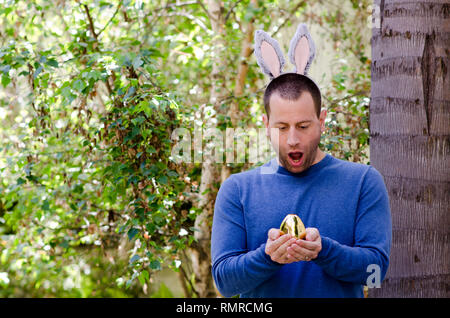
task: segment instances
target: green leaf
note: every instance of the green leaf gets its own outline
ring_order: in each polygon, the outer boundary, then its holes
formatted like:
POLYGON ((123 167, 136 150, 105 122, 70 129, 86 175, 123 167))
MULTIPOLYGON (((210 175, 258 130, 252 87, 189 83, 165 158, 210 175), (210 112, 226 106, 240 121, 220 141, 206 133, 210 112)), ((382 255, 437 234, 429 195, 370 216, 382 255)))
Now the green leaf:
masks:
POLYGON ((59 65, 56 59, 51 59, 47 60, 46 64, 53 67, 58 68, 59 66, 59 65))
POLYGON ((43 68, 40 64, 39 66, 36 70, 33 75, 33 79, 36 79, 42 71, 43 69, 43 68))
POLYGON ((167 176, 160 176, 157 180, 158 183, 161 184, 167 185, 168 184, 168 180, 167 176))
POLYGON ((142 271, 140 276, 141 276, 146 280, 144 281, 149 281, 149 272, 146 270, 144 270, 142 271))
POLYGON ((66 249, 70 246, 68 241, 66 240, 64 240, 58 245, 64 248, 65 249, 66 249))
POLYGON ((132 123, 134 123, 136 125, 140 125, 146 121, 145 117, 143 116, 139 116, 137 117, 132 119, 132 123))
POLYGON ((138 232, 139 234, 139 230, 135 228, 131 228, 127 233, 128 237, 130 241, 135 237, 138 232))
POLYGON ((86 84, 82 81, 79 79, 77 79, 72 85, 73 89, 79 92, 83 92, 82 91, 86 86, 86 84))
POLYGON ((5 17, 10 13, 13 11, 13 7, 6 7, 4 10, 5 17))
POLYGON ((161 265, 159 261, 157 260, 153 260, 149 263, 151 264, 149 265, 151 269, 155 270, 159 270, 161 269, 161 265))
POLYGON ((146 281, 150 280, 149 279, 149 275, 148 271, 145 270, 144 269, 138 277, 139 281, 140 281, 141 285, 144 285, 146 281))
POLYGON ((140 259, 141 257, 137 254, 135 254, 135 256, 134 254, 130 260, 130 263, 134 263, 140 259))
POLYGON ((153 201, 156 197, 156 195, 154 194, 151 194, 147 195, 147 200, 149 203, 153 201))
POLYGON ((175 171, 171 170, 170 169, 167 173, 168 176, 173 177, 178 177, 178 173, 175 171))
POLYGON ((11 80, 9 76, 10 75, 4 74, 3 73, 1 82, 4 88, 5 87, 11 82, 11 80))
POLYGON ((126 96, 125 94, 124 99, 128 99, 129 97, 133 96, 136 91, 136 88, 133 86, 131 86, 128 90, 126 96))
POLYGON ((43 210, 45 211, 49 211, 50 209, 50 204, 48 200, 44 200, 42 207, 43 210))
POLYGON ((139 67, 143 64, 143 62, 140 56, 138 56, 134 58, 132 63, 133 67, 133 68, 137 69, 139 67))

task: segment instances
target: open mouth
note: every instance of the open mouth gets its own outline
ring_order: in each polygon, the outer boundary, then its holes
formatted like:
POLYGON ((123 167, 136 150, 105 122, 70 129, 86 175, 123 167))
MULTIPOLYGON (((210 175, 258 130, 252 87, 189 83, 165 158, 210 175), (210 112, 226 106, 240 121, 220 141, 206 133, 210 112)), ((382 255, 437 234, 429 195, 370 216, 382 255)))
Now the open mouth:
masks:
POLYGON ((291 163, 294 165, 300 165, 302 161, 303 155, 303 153, 301 152, 290 152, 289 154, 288 152, 288 156, 291 160, 291 163))

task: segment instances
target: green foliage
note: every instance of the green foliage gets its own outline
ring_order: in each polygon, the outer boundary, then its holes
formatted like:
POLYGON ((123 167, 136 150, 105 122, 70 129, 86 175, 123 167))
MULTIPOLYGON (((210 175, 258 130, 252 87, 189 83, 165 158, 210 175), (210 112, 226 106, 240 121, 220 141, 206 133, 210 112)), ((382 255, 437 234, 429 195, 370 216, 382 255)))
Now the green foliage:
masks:
MULTIPOLYGON (((196 247, 194 221, 199 212, 195 205, 201 174, 201 164, 175 164, 171 157, 172 146, 171 133, 176 128, 186 128, 193 133, 195 121, 215 120, 220 129, 233 126, 228 111, 232 103, 238 104, 239 118, 238 127, 261 127, 261 98, 265 80, 252 56, 247 60, 248 70, 243 94, 235 97, 236 73, 241 57, 241 48, 249 24, 276 32, 296 24, 296 18, 304 14, 310 23, 321 25, 325 31, 324 36, 336 45, 331 80, 322 90, 329 117, 322 146, 338 157, 364 162, 368 159, 368 105, 370 61, 365 52, 368 43, 362 35, 361 24, 367 20, 369 3, 350 1, 351 9, 348 14, 329 9, 320 14, 307 14, 313 5, 302 1, 224 1, 224 29, 221 35, 224 46, 219 49, 221 64, 219 77, 211 79, 212 63, 217 58, 211 44, 215 36, 203 3, 169 1, 165 4, 153 1, 40 1, 0 1, 0 215, 0 297, 143 297, 153 282, 155 273, 167 267, 185 276, 188 296, 195 296, 193 276, 185 254, 186 247, 196 247), (210 104, 209 96, 213 81, 222 89, 216 106, 210 104)), ((171 291, 163 283, 153 297, 172 297, 171 291)), ((252 167, 246 163, 230 165, 235 172, 252 167)))
MULTIPOLYGON (((14 133, 14 138, 2 138, 2 170, 4 177, 0 183, 1 220, 8 235, 2 236, 1 260, 4 285, 8 279, 7 288, 2 290, 1 295, 97 297, 110 297, 141 294, 139 286, 150 283, 150 273, 161 269, 162 264, 171 264, 178 259, 177 254, 192 242, 192 235, 178 235, 183 226, 191 227, 192 220, 180 211, 184 183, 170 159, 171 144, 171 131, 180 125, 179 104, 152 79, 160 52, 124 34, 112 47, 113 38, 102 41, 98 30, 93 37, 89 17, 106 9, 92 4, 57 7, 46 1, 45 5, 32 8, 33 15, 25 15, 21 20, 8 14, 13 10, 19 11, 25 7, 20 3, 12 4, 9 10, 3 10, 3 18, 24 26, 20 31, 28 31, 31 35, 16 35, 0 50, 0 65, 2 72, 2 85, 6 88, 28 82, 31 90, 26 98, 32 109, 25 108, 20 113, 10 112, 10 127, 4 134, 14 133), (73 10, 73 28, 58 30, 72 34, 67 39, 44 27, 47 18, 61 9, 60 26, 68 25, 64 11, 73 10), (44 50, 38 40, 42 35, 61 41, 45 43, 51 47, 44 50)), ((138 14, 132 7, 124 8, 124 3, 114 6, 132 14, 138 14)), ((13 100, 2 95, 2 107, 15 104, 13 100)), ((112 19, 105 26, 118 23, 112 19)))

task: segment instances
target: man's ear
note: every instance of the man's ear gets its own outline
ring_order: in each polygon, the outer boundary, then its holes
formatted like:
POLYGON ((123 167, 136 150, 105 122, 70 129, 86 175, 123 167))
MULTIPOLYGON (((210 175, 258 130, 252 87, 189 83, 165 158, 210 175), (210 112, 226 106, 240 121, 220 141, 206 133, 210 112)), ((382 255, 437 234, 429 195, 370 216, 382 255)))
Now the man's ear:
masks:
POLYGON ((269 119, 270 118, 266 115, 268 114, 263 114, 262 117, 263 122, 266 128, 266 136, 269 137, 270 137, 269 119))
POLYGON ((325 121, 327 112, 326 109, 322 109, 320 113, 319 119, 320 123, 321 134, 322 133, 325 131, 325 121))

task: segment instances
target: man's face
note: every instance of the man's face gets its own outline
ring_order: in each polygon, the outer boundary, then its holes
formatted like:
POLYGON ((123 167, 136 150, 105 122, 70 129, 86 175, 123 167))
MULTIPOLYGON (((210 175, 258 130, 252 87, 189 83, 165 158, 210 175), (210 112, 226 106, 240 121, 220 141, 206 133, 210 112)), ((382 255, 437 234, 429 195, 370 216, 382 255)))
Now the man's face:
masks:
POLYGON ((276 91, 270 98, 270 119, 264 113, 263 118, 266 127, 267 135, 271 139, 271 143, 278 155, 279 163, 290 172, 295 173, 304 171, 322 159, 323 153, 317 148, 320 141, 321 134, 324 130, 326 111, 322 110, 318 119, 312 97, 309 92, 305 92, 295 101, 282 99, 276 91))

